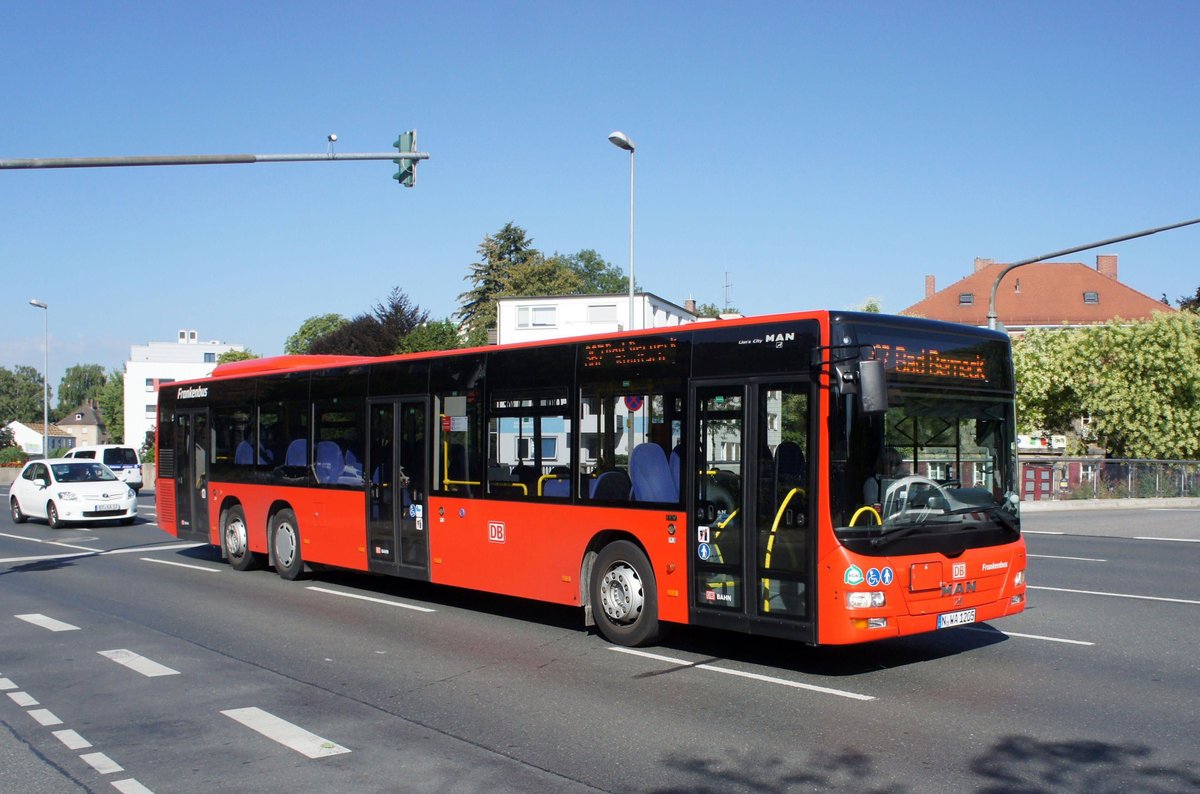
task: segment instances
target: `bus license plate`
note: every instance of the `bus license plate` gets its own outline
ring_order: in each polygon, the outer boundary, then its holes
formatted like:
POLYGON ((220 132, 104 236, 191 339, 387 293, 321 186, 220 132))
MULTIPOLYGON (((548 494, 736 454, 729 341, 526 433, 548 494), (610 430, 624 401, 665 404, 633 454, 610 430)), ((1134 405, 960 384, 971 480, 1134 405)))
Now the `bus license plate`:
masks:
POLYGON ((976 618, 976 610, 972 608, 955 612, 940 614, 937 620, 937 628, 941 629, 970 624, 975 622, 976 618))

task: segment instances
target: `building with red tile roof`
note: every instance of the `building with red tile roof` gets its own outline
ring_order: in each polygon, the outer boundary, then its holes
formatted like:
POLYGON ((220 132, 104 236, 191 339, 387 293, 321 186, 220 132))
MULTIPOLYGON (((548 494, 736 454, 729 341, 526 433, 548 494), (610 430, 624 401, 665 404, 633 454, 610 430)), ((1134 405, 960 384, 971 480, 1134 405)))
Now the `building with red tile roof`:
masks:
MULTIPOLYGON (((1174 308, 1119 282, 1116 255, 1098 255, 1095 268, 1082 263, 1064 262, 1035 263, 1014 269, 1005 276, 997 291, 996 312, 999 321, 1014 335, 1031 328, 1072 327, 1108 322, 1116 318, 1127 320, 1149 319, 1155 312, 1174 312, 1174 308)), ((975 258, 974 272, 940 291, 936 290, 933 275, 925 276, 925 298, 899 313, 978 326, 987 326, 989 295, 996 278, 1005 266, 990 259, 975 258)))

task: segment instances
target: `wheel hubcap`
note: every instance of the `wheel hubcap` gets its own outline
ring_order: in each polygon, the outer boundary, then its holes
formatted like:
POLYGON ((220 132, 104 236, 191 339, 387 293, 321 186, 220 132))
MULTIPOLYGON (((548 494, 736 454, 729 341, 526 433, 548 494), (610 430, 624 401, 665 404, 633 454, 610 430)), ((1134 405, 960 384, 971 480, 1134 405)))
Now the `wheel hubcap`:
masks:
POLYGON ((239 519, 234 519, 227 524, 225 532, 226 546, 227 551, 231 556, 238 557, 244 556, 247 546, 247 535, 245 523, 239 519))
POLYGON ((600 590, 602 606, 605 614, 614 622, 627 624, 636 622, 644 607, 644 590, 638 573, 625 562, 617 562, 610 567, 602 579, 600 590))
POLYGON ((290 524, 284 523, 277 528, 275 539, 275 551, 277 564, 284 567, 288 567, 292 564, 296 550, 296 539, 294 529, 290 524))

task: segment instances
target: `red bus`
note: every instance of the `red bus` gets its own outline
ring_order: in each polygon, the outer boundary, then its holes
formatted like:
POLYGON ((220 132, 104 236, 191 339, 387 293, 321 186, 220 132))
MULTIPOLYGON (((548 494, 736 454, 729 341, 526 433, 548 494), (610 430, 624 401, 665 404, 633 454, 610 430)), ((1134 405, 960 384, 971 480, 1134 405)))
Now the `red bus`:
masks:
POLYGON ((294 580, 311 564, 403 577, 583 608, 585 621, 616 644, 652 644, 665 624, 691 624, 827 644, 857 643, 990 620, 1024 610, 1026 558, 1015 479, 1014 381, 1008 336, 982 329, 910 318, 823 311, 710 322, 535 343, 387 357, 281 357, 220 365, 209 378, 166 385, 158 392, 157 489, 158 523, 177 537, 211 543, 238 570, 267 565, 294 580))

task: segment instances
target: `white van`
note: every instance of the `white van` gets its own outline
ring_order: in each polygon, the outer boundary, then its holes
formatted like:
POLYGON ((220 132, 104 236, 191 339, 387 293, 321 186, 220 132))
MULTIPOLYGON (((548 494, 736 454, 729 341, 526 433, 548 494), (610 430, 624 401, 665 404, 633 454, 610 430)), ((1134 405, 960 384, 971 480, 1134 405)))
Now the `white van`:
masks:
POLYGON ((142 466, 137 452, 132 446, 118 445, 78 446, 69 450, 63 457, 68 458, 82 458, 98 460, 110 468, 118 477, 137 493, 143 486, 142 466))

